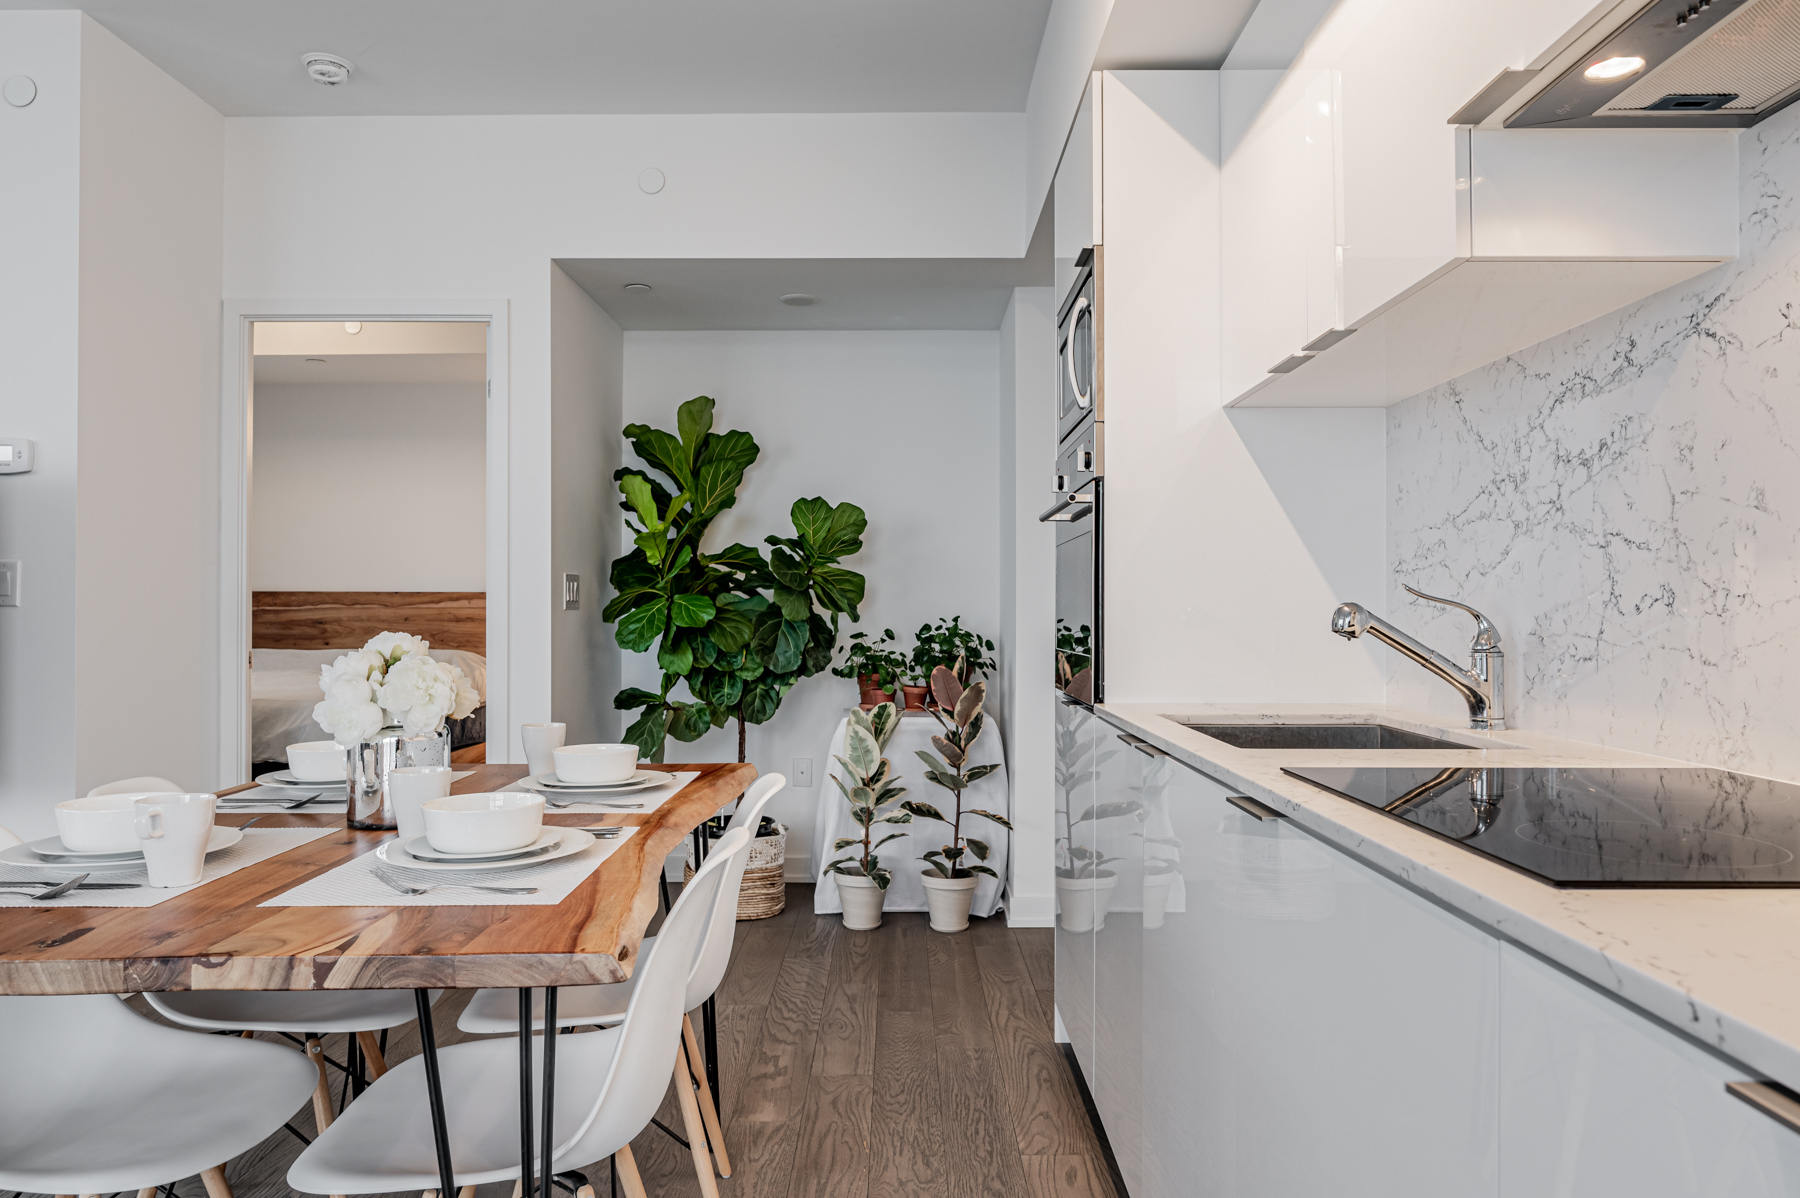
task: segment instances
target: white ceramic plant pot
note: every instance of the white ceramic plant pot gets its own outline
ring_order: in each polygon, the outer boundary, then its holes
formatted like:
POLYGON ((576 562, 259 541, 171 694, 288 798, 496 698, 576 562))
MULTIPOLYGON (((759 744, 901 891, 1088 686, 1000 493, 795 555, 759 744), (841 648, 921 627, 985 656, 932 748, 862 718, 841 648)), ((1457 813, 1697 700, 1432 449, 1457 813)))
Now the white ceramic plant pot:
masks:
POLYGON ((1170 892, 1177 875, 1173 872, 1146 874, 1143 879, 1144 896, 1143 903, 1143 928, 1162 928, 1170 892))
POLYGON ((872 930, 881 926, 885 892, 873 879, 858 875, 836 874, 836 881, 843 909, 842 916, 845 928, 849 930, 872 930))
POLYGON ((921 874, 926 893, 931 927, 935 931, 948 933, 961 932, 968 928, 970 907, 979 878, 975 876, 963 878, 946 878, 931 870, 923 870, 921 874))
POLYGON ((1112 893, 1117 884, 1117 876, 1109 873, 1098 877, 1084 878, 1056 878, 1060 912, 1061 925, 1066 931, 1082 933, 1102 928, 1112 893))

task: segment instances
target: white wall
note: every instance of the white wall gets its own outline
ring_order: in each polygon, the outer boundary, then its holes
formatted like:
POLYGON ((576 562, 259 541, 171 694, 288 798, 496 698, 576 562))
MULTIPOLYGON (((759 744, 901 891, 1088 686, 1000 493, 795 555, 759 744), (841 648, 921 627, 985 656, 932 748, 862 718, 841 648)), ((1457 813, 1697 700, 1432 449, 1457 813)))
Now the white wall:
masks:
MULTIPOLYGON (((715 429, 749 430, 762 448, 732 508, 715 520, 708 547, 793 533, 788 511, 796 499, 815 496, 857 503, 870 517, 863 551, 844 563, 869 578, 860 628, 874 632, 890 626, 906 641, 927 620, 961 614, 964 624, 992 637, 999 626, 996 452, 1000 340, 995 332, 629 332, 625 334, 625 419, 672 429, 678 404, 702 393, 718 401, 715 429)), ((812 877, 811 831, 833 729, 856 696, 855 683, 826 673, 797 683, 773 721, 748 729, 747 757, 761 769, 790 773, 796 756, 813 760, 815 788, 789 790, 775 799, 771 814, 790 826, 788 877, 803 881, 812 877)), ((734 725, 691 744, 669 741, 668 760, 736 760, 734 725)), ((655 689, 660 683, 652 658, 636 654, 625 657, 624 683, 655 689)), ((895 762, 914 787, 922 784, 915 762, 895 762)))
POLYGON ((485 385, 481 382, 347 383, 258 383, 254 400, 254 461, 249 540, 251 591, 485 591, 485 385))
POLYGON ((0 822, 21 834, 40 832, 49 824, 49 803, 76 793, 77 757, 75 715, 78 672, 67 667, 77 637, 77 405, 79 381, 80 15, 72 12, 0 12, 0 78, 26 74, 37 82, 37 100, 26 108, 0 104, 0 154, 9 182, 0 188, 0 279, 0 358, 4 371, 0 416, 5 435, 31 438, 37 445, 37 465, 32 473, 0 476, 0 557, 22 561, 21 605, 0 608, 0 822))
POLYGON ((617 742, 622 724, 611 700, 621 687, 620 650, 600 615, 611 594, 606 584, 610 562, 619 555, 622 529, 612 475, 622 461, 624 342, 619 326, 557 266, 551 265, 552 370, 552 567, 558 581, 565 572, 579 575, 579 607, 573 611, 563 610, 560 589, 552 593, 553 717, 567 724, 567 744, 617 742))
POLYGON ((495 759, 520 760, 516 722, 549 719, 552 711, 553 639, 552 483, 546 468, 553 442, 551 260, 561 257, 1017 257, 1030 232, 1023 218, 1023 117, 1018 114, 864 114, 860 115, 592 116, 407 118, 243 118, 226 122, 226 293, 233 297, 499 297, 508 300, 511 333, 509 454, 511 721, 506 742, 489 741, 495 759), (664 170, 669 184, 656 196, 641 192, 634 181, 650 165, 664 170))
POLYGON ((1032 228, 1050 191, 1069 132, 1103 38, 1115 0, 1054 0, 1042 36, 1027 100, 1024 131, 1025 155, 1021 219, 1032 228))
POLYGON ((0 555, 22 561, 21 607, 0 609, 0 818, 23 836, 51 830, 50 803, 122 774, 158 773, 192 786, 209 780, 216 739, 210 634, 216 578, 216 419, 221 251, 222 119, 87 17, 70 13, 0 13, 0 76, 30 75, 39 95, 28 107, 0 106, 0 159, 7 163, 0 218, 8 232, 0 257, 0 362, 5 362, 5 431, 38 441, 38 469, 0 485, 0 555), (155 680, 151 697, 119 678, 155 680))
POLYGON ((1038 523, 1037 516, 1050 504, 1052 467, 1057 441, 1056 307, 1053 288, 1016 288, 999 333, 1000 391, 998 431, 999 601, 999 677, 995 683, 1007 733, 1014 830, 1009 865, 1007 916, 1012 926, 1050 926, 1054 917, 1054 576, 1054 526, 1038 523))

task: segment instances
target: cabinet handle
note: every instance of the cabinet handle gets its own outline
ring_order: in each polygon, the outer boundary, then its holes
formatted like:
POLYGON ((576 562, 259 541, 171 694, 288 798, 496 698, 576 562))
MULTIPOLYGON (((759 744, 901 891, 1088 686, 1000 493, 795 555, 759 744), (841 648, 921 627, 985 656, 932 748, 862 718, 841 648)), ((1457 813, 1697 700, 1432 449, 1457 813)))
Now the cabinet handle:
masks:
POLYGON ((1171 756, 1167 752, 1148 742, 1142 741, 1131 746, 1151 758, 1165 758, 1171 756))
POLYGON ((1780 1085, 1768 1082, 1735 1082, 1726 1084, 1726 1091, 1792 1130, 1800 1133, 1800 1096, 1780 1085))
POLYGON ((1226 795, 1226 802, 1260 821, 1285 818, 1283 814, 1247 796, 1239 795, 1226 795))

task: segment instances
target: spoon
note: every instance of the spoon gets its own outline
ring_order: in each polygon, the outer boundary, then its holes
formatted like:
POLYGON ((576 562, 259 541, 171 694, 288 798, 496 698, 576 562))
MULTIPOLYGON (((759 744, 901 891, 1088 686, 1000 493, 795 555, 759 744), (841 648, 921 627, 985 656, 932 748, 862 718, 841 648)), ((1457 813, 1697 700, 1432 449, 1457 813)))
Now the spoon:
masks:
POLYGON ((48 900, 63 896, 80 886, 91 875, 87 873, 82 873, 73 878, 40 891, 32 892, 19 892, 26 893, 34 900, 48 900))

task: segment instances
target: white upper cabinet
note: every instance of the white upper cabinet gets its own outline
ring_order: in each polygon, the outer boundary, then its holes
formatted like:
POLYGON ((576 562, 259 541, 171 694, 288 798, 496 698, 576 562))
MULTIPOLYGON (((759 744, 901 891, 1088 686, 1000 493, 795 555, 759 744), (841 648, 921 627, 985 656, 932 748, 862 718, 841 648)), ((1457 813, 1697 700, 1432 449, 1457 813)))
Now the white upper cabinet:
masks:
POLYGON ((1053 249, 1057 303, 1061 304, 1074 280, 1077 259, 1081 252, 1101 243, 1101 141, 1103 125, 1099 109, 1102 101, 1101 73, 1094 72, 1081 101, 1053 183, 1053 249))
POLYGON ((1736 255, 1738 203, 1735 130, 1473 130, 1446 122, 1505 68, 1524 68, 1554 46, 1592 7, 1584 0, 1526 0, 1504 5, 1415 0, 1342 0, 1322 19, 1290 70, 1224 72, 1223 262, 1226 341, 1223 380, 1228 401, 1256 406, 1378 406, 1389 404, 1688 278, 1736 255))

